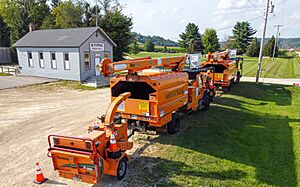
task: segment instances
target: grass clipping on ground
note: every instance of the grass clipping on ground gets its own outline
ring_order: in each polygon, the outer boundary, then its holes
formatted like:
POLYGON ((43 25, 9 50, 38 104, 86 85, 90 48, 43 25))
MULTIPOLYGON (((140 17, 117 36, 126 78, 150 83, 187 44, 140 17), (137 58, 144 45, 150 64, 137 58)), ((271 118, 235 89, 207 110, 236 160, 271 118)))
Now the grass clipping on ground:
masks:
POLYGON ((128 175, 124 182, 128 184, 158 186, 257 186, 297 186, 300 178, 300 150, 299 146, 300 138, 300 87, 280 86, 258 86, 253 83, 242 83, 234 88, 232 92, 224 94, 221 98, 217 98, 215 102, 207 112, 197 112, 187 116, 182 121, 182 131, 174 135, 163 135, 145 140, 147 142, 139 158, 132 161, 128 175))

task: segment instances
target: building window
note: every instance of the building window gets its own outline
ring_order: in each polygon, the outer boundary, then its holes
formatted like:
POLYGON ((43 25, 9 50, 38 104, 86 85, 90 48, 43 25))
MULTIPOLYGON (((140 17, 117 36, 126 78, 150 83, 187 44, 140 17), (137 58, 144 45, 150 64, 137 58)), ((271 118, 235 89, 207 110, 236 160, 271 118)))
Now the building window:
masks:
POLYGON ((64 69, 66 70, 70 70, 70 64, 69 57, 69 53, 64 53, 64 69))
POLYGON ((44 68, 45 66, 44 61, 43 52, 39 52, 39 64, 40 68, 44 68))
POLYGON ((90 54, 87 52, 85 52, 84 55, 84 68, 87 70, 91 69, 90 62, 90 54))
POLYGON ((28 52, 28 63, 29 67, 33 67, 33 63, 32 52, 28 52))
POLYGON ((51 68, 53 69, 57 69, 56 56, 55 52, 51 52, 51 68))

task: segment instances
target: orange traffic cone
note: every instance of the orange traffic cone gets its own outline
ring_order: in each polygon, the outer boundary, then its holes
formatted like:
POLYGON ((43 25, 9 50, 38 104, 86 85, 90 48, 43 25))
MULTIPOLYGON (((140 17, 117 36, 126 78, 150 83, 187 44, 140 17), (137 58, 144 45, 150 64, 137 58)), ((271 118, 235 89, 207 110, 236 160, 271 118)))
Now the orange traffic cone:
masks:
POLYGON ((35 178, 34 183, 39 184, 41 184, 47 180, 47 178, 45 178, 41 170, 41 168, 38 162, 36 162, 36 174, 35 178))
POLYGON ((111 134, 110 139, 110 147, 109 147, 112 152, 115 152, 119 150, 119 149, 116 142, 115 135, 116 134, 111 134))

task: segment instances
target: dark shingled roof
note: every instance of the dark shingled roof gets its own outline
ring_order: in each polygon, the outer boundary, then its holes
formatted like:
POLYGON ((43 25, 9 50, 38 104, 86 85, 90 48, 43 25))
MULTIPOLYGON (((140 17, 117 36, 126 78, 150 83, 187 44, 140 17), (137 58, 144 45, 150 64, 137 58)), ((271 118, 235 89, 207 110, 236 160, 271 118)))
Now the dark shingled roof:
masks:
POLYGON ((42 30, 38 30, 31 32, 28 33, 14 44, 13 46, 16 47, 78 47, 82 45, 90 36, 98 30, 100 31, 100 32, 108 42, 110 42, 113 46, 117 46, 102 29, 98 27, 88 27, 86 28, 78 28, 62 29, 42 30))

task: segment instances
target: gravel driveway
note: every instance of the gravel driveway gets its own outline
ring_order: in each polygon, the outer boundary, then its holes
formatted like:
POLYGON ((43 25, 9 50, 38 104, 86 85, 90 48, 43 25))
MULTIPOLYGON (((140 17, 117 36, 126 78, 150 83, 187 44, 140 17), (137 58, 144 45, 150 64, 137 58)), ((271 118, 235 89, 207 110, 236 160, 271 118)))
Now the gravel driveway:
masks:
POLYGON ((3 89, 18 87, 20 87, 35 84, 50 82, 57 81, 57 79, 53 79, 40 77, 26 76, 0 76, 0 90, 3 89))

